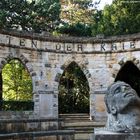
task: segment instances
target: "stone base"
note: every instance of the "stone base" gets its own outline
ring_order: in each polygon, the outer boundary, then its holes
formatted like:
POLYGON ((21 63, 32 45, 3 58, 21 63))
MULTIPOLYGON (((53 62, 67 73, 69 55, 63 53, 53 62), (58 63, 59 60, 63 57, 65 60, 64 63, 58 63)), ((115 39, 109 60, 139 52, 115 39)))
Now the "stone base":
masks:
POLYGON ((93 133, 90 139, 91 140, 140 140, 140 133, 115 133, 108 131, 96 131, 98 132, 95 131, 94 135, 93 133))

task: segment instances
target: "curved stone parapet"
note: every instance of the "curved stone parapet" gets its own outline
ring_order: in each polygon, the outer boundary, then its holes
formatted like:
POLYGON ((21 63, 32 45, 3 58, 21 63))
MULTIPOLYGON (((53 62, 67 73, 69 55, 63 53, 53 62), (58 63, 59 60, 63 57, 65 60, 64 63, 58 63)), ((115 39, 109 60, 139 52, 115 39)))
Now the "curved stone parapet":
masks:
POLYGON ((107 87, 114 81, 117 74, 121 68, 127 61, 132 61, 139 69, 140 54, 139 56, 140 46, 140 34, 136 34, 123 36, 117 36, 100 38, 72 37, 66 37, 62 36, 60 37, 56 37, 45 34, 39 34, 23 32, 13 31, 0 31, 0 72, 3 67, 10 59, 17 58, 26 66, 32 78, 34 99, 35 103, 35 113, 42 117, 58 117, 58 92, 59 81, 58 79, 69 64, 74 61, 78 64, 88 80, 89 84, 90 92, 90 114, 91 118, 99 118, 106 114, 105 106, 103 102, 103 98, 105 94, 107 87))

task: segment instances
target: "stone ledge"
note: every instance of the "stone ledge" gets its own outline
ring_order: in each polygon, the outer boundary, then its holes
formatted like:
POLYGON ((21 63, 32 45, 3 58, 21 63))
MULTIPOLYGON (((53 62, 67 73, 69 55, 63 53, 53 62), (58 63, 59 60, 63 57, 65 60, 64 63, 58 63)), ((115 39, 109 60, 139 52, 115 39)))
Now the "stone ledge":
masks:
POLYGON ((32 140, 36 137, 40 137, 51 136, 61 136, 65 137, 62 139, 69 140, 74 140, 74 135, 75 131, 73 130, 55 130, 51 131, 40 131, 28 132, 12 133, 4 134, 0 134, 0 139, 6 139, 4 140, 11 139, 15 139, 19 140, 23 138, 28 138, 29 140, 32 139, 32 140))
POLYGON ((4 34, 12 36, 16 36, 16 37, 32 39, 43 41, 57 42, 61 42, 66 43, 64 42, 71 43, 99 43, 103 42, 107 43, 111 43, 115 41, 119 42, 120 41, 125 41, 136 40, 140 39, 140 33, 130 34, 126 35, 112 36, 108 36, 103 38, 91 37, 81 37, 67 36, 69 37, 65 36, 57 36, 57 37, 50 34, 48 35, 47 33, 47 35, 31 32, 22 31, 12 30, 0 30, 0 34, 4 34))
POLYGON ((93 133, 90 139, 91 140, 140 140, 140 133, 114 133, 116 132, 112 133, 114 132, 105 131, 101 131, 97 132, 95 131, 94 135, 93 133))
POLYGON ((92 94, 106 94, 107 90, 108 89, 101 90, 103 89, 99 90, 94 90, 94 93, 92 94))

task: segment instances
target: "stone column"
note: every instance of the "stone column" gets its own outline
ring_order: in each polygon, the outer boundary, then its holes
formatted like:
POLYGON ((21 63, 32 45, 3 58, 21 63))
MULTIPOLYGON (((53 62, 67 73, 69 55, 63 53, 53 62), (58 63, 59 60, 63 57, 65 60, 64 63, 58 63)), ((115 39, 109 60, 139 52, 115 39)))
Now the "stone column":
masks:
POLYGON ((93 91, 90 95, 90 117, 92 120, 99 121, 105 121, 106 119, 106 113, 104 100, 104 96, 106 91, 104 90, 95 90, 97 91, 93 91))
POLYGON ((93 92, 90 92, 90 119, 93 120, 94 120, 96 114, 95 101, 95 96, 93 92))
POLYGON ((45 118, 58 118, 58 113, 56 113, 57 109, 56 110, 57 104, 56 105, 57 95, 53 92, 55 91, 48 91, 50 90, 46 91, 40 91, 42 90, 38 91, 39 95, 39 116, 45 118))

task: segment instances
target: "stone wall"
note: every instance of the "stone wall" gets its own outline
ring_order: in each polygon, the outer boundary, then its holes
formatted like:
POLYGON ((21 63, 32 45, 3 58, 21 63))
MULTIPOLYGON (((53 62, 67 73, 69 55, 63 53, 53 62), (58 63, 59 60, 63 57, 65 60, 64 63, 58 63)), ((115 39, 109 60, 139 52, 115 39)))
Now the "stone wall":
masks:
POLYGON ((139 67, 139 63, 140 57, 139 53, 140 49, 140 34, 124 36, 105 38, 98 39, 94 38, 90 38, 56 37, 50 37, 40 34, 31 34, 18 32, 14 32, 0 31, 0 72, 7 62, 15 57, 22 62, 29 72, 32 79, 33 89, 34 112, 31 114, 37 118, 58 118, 58 99, 59 93, 58 88, 59 84, 59 80, 66 67, 72 62, 76 62, 81 69, 85 75, 88 81, 90 90, 90 118, 102 118, 105 114, 105 107, 103 102, 103 98, 108 85, 114 81, 117 74, 120 69, 126 61, 131 61, 139 67))

